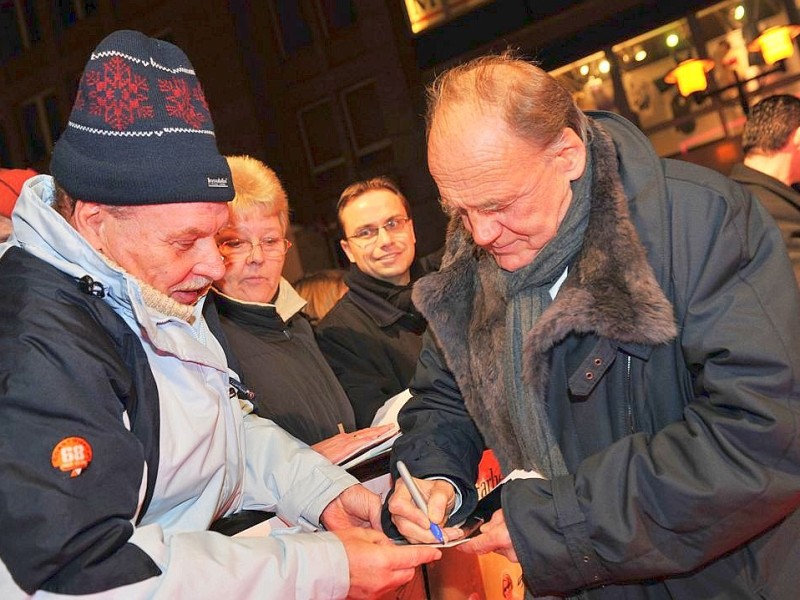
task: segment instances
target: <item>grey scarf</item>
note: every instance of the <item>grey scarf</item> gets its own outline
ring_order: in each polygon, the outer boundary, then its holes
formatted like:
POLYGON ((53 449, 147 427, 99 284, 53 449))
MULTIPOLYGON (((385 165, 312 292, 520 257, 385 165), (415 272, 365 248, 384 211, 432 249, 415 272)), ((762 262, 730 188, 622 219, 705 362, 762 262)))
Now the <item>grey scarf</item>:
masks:
POLYGON ((491 257, 484 254, 479 262, 478 274, 487 295, 494 295, 496 299, 489 298, 488 302, 505 306, 504 330, 496 336, 504 342, 502 349, 503 381, 508 399, 509 422, 513 430, 520 453, 511 460, 515 463, 504 467, 534 469, 549 478, 567 473, 565 462, 549 424, 544 399, 537 397, 534 388, 523 380, 523 340, 552 300, 549 291, 577 254, 581 247, 589 216, 592 173, 591 152, 587 152, 587 164, 584 174, 572 184, 572 200, 555 236, 539 253, 530 264, 514 272, 503 272, 491 257))

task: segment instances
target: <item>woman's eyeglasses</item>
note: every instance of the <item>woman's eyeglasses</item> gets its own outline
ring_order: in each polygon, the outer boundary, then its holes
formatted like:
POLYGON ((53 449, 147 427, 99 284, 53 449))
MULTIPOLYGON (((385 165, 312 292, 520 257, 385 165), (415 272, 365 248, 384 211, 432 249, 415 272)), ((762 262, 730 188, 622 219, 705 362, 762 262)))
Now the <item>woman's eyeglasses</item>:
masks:
POLYGON ((225 257, 249 257, 257 246, 261 248, 262 253, 267 257, 273 258, 277 258, 281 257, 287 253, 292 244, 288 239, 282 238, 266 237, 254 242, 249 240, 236 238, 225 240, 218 243, 218 247, 221 254, 225 257))

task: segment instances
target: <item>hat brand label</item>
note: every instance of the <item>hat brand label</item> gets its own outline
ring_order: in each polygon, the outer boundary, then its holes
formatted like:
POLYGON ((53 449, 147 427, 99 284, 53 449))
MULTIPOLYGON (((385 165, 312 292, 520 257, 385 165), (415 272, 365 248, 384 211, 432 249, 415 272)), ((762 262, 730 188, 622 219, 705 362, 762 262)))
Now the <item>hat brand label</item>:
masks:
POLYGON ((213 188, 227 188, 229 187, 228 183, 228 179, 224 177, 217 178, 207 177, 207 182, 208 187, 213 188))

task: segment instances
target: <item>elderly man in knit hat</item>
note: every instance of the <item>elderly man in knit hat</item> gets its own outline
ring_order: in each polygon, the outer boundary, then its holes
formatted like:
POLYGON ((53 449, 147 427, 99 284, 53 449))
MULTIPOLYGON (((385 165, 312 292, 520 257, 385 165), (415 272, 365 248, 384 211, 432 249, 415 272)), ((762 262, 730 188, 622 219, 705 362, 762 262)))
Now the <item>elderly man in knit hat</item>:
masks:
POLYGON ((206 598, 315 598, 366 597, 409 581, 417 565, 440 557, 439 549, 392 547, 378 530, 379 499, 347 474, 270 422, 252 415, 246 392, 229 365, 213 314, 203 315, 206 291, 225 271, 213 236, 227 222, 227 204, 234 196, 228 165, 217 150, 211 116, 191 63, 178 47, 131 31, 118 31, 101 41, 85 68, 67 128, 54 148, 51 172, 26 181, 14 212, 15 236, 0 248, 0 429, 0 598, 17 597, 42 592, 71 595, 117 592, 127 597, 206 598), (229 538, 207 530, 213 521, 246 508, 275 512, 298 530, 256 538, 229 538), (331 532, 299 531, 325 527, 331 532))

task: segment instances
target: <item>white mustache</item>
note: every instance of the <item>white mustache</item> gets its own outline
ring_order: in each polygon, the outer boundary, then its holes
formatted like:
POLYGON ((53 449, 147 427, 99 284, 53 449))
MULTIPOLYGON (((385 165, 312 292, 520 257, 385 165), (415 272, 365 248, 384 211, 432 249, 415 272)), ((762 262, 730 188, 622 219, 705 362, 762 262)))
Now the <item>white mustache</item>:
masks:
POLYGON ((206 278, 197 278, 183 284, 179 287, 173 289, 173 292, 193 292, 201 290, 210 287, 213 282, 214 281, 206 278))

